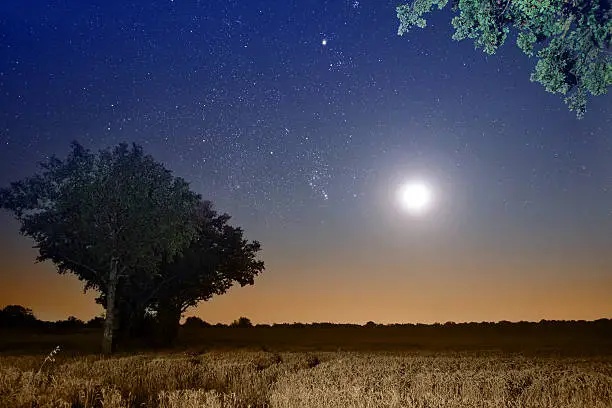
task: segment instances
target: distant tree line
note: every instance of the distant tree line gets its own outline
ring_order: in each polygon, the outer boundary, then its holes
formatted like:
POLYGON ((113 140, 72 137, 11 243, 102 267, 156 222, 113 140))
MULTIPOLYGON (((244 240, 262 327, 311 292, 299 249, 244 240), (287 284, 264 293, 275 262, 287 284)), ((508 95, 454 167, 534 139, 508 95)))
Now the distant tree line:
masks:
MULTIPOLYGON (((211 328, 249 328, 282 329, 385 329, 444 331, 476 331, 489 330, 522 333, 532 331, 561 330, 589 330, 604 331, 612 335, 612 319, 604 318, 592 321, 578 320, 541 320, 537 322, 522 321, 516 322, 505 321, 493 322, 478 322, 458 323, 452 322, 427 324, 417 323, 404 323, 378 324, 372 321, 362 325, 357 324, 321 322, 309 323, 297 323, 253 324, 249 318, 241 317, 229 324, 218 323, 211 324, 196 316, 189 316, 181 326, 187 330, 195 330, 211 328)), ((49 322, 38 320, 30 309, 17 305, 10 305, 0 310, 0 328, 47 329, 102 329, 104 324, 104 318, 99 316, 85 322, 74 317, 54 322, 49 322)))
POLYGON ((28 330, 43 329, 56 329, 67 330, 89 328, 102 328, 105 320, 101 317, 95 317, 85 322, 73 316, 69 316, 66 320, 50 321, 39 320, 33 313, 31 309, 18 305, 9 305, 0 310, 0 328, 9 329, 24 329, 28 330))

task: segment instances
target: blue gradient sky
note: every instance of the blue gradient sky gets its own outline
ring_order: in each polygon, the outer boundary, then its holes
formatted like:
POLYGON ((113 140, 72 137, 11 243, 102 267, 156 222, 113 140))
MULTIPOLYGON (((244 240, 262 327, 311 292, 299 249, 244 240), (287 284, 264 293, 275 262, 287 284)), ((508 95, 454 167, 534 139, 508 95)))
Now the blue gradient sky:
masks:
MULTIPOLYGON (((256 322, 331 321, 355 322, 592 319, 612 316, 612 98, 608 95, 591 100, 585 119, 578 121, 559 98, 528 79, 535 64, 510 41, 491 57, 474 48, 471 42, 453 42, 449 10, 433 14, 427 28, 398 37, 394 1, 230 1, 162 0, 127 2, 28 2, 4 0, 0 6, 0 186, 34 173, 37 162, 53 154, 65 157, 72 139, 95 150, 125 141, 138 143, 181 177, 246 230, 248 237, 262 242, 267 269, 253 287, 237 288, 187 313, 212 322, 228 322, 244 314, 256 322), (422 217, 414 218, 398 209, 394 194, 399 184, 416 176, 435 188, 434 207, 422 217)), ((35 252, 8 213, 0 213, 0 304, 25 304, 41 318, 57 319, 72 315, 85 319, 102 312, 74 277, 57 275, 50 264, 33 264, 35 252)))

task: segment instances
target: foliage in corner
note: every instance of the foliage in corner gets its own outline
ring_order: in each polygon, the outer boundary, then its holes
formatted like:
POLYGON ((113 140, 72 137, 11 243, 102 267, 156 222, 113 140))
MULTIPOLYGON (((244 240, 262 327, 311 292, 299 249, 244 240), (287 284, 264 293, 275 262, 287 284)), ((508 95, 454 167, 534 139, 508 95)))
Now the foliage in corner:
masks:
MULTIPOLYGON (((538 59, 531 81, 540 83, 548 92, 565 95, 564 101, 579 119, 584 116, 589 95, 597 96, 605 94, 612 83, 612 55, 610 50, 612 37, 612 12, 610 1, 602 0, 453 0, 452 9, 457 14, 452 20, 455 40, 473 39, 476 48, 482 48, 487 54, 494 54, 507 38, 512 27, 517 31, 517 44, 524 53, 538 59)), ((396 7, 397 16, 400 21, 398 34, 403 35, 415 26, 422 28, 427 25, 424 16, 434 8, 443 9, 449 0, 414 0, 396 7)))

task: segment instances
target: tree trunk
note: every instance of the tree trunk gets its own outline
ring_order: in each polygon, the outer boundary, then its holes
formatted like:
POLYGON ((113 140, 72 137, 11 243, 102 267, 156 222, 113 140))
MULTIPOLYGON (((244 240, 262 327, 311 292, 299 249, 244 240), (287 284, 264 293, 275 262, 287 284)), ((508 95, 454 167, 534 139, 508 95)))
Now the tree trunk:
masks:
POLYGON ((160 304, 158 312, 158 344, 161 346, 171 346, 178 335, 178 332, 180 324, 181 313, 181 309, 169 304, 160 304))
POLYGON ((102 346, 102 350, 104 354, 110 354, 114 351, 113 348, 114 345, 113 340, 115 325, 115 317, 116 313, 115 309, 117 284, 118 278, 117 273, 118 263, 116 258, 112 258, 111 262, 107 287, 106 310, 106 314, 102 346))

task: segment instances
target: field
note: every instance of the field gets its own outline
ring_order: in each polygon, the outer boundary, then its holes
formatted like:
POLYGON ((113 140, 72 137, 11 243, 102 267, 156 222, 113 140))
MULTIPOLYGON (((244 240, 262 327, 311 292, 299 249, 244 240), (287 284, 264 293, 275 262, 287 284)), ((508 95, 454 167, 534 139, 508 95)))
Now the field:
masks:
POLYGON ((50 333, 27 336, 23 333, 9 333, 0 340, 0 407, 245 407, 311 408, 320 407, 412 407, 429 408, 516 407, 595 408, 612 407, 612 356, 609 337, 578 335, 559 337, 516 335, 512 337, 482 333, 472 336, 466 333, 438 338, 421 331, 421 336, 399 329, 294 329, 222 329, 210 328, 182 333, 179 346, 172 350, 121 352, 111 358, 101 357, 95 350, 100 331, 81 331, 77 333, 50 333), (44 359, 57 344, 62 348, 57 355, 44 359))

